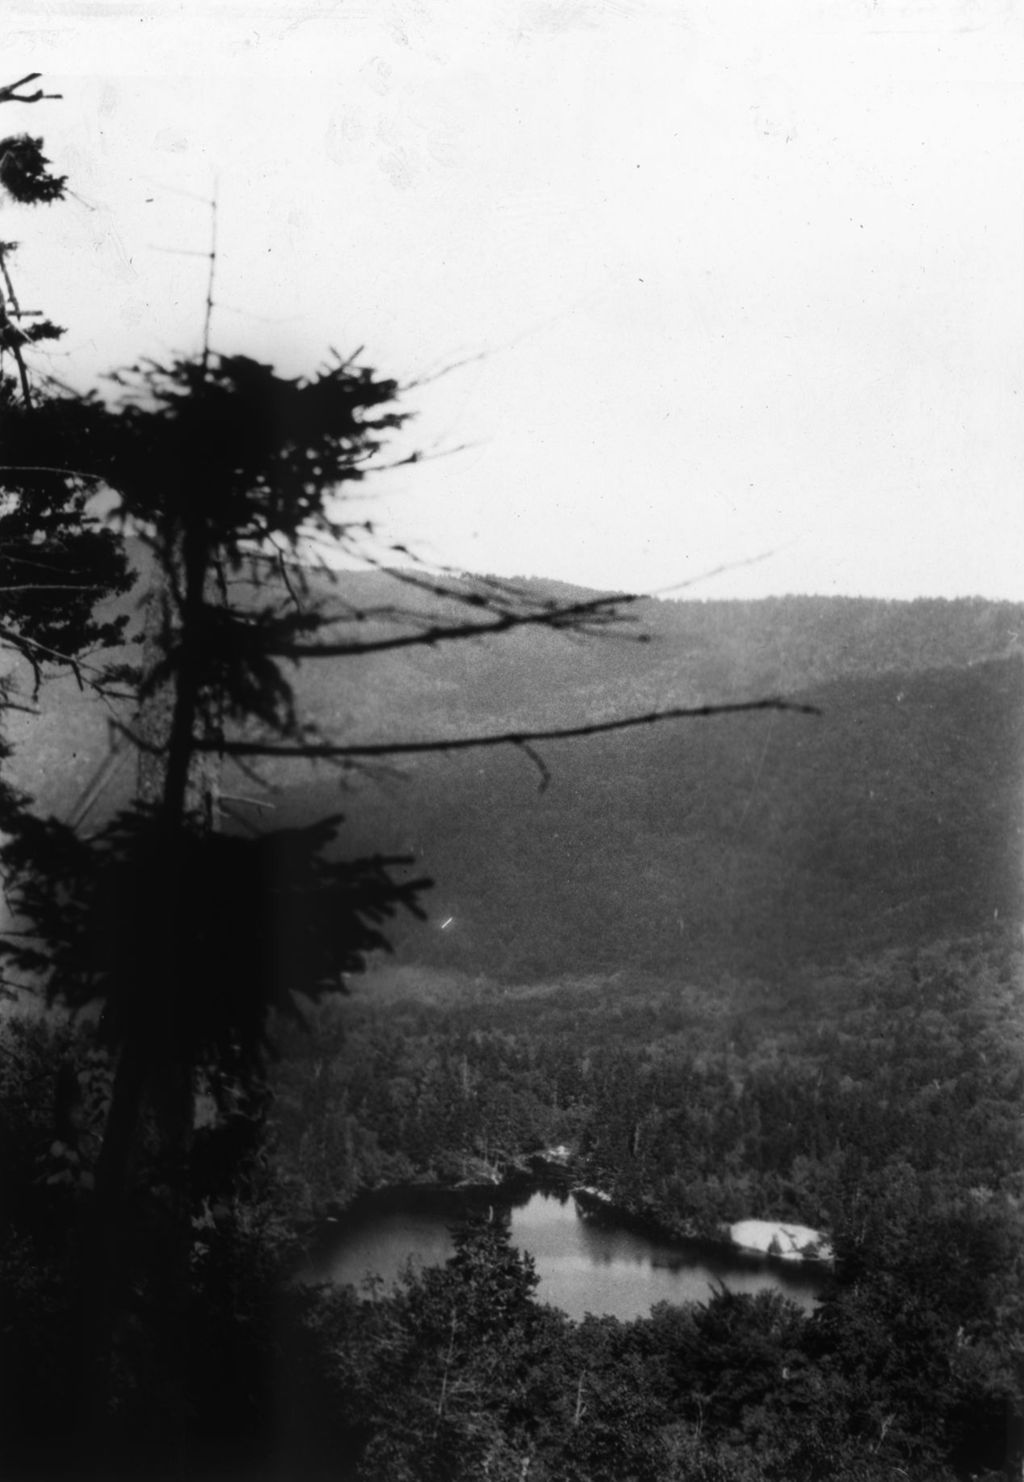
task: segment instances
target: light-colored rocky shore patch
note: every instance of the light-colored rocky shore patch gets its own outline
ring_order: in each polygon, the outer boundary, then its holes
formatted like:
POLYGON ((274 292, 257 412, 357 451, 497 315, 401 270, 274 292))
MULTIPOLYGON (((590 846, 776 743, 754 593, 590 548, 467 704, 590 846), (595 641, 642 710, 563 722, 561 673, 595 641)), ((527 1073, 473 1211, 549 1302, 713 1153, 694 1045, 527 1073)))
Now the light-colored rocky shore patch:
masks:
POLYGON ((733 1224, 728 1228, 731 1242, 742 1249, 793 1260, 811 1260, 828 1261, 833 1258, 833 1251, 827 1239, 817 1230, 802 1225, 755 1219, 748 1219, 733 1224))

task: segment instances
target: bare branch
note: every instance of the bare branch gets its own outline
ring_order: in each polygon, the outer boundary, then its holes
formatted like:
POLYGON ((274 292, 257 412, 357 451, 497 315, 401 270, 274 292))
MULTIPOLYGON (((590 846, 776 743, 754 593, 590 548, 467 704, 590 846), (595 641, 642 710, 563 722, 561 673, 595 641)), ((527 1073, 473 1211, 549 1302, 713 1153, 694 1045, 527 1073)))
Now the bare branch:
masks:
POLYGON ((108 671, 101 666, 89 662, 90 655, 79 657, 51 648, 6 625, 0 625, 0 646, 6 645, 21 655, 33 671, 35 692, 37 693, 42 681, 42 666, 48 661, 57 662, 73 674, 80 689, 84 688, 83 673, 97 676, 88 681, 93 690, 102 695, 117 699, 134 698, 106 688, 108 671))
MULTIPOLYGON (((514 582, 493 577, 474 575, 470 578, 450 567, 430 568, 408 547, 402 544, 394 544, 389 547, 389 554, 402 556, 422 568, 424 573, 390 565, 383 559, 364 552, 359 558, 366 564, 398 583, 441 599, 453 601, 478 610, 485 608, 493 611, 501 606, 506 610, 515 610, 513 603, 522 604, 524 599, 522 587, 514 582)), ((614 604, 630 602, 637 599, 631 594, 618 594, 604 599, 614 604)), ((547 604, 543 610, 551 611, 555 604, 547 604)))
POLYGON ((399 390, 404 394, 431 384, 465 367, 482 361, 491 357, 492 352, 487 350, 468 354, 462 358, 445 363, 437 370, 426 372, 402 384, 399 390))
MULTIPOLYGON (((297 660, 358 656, 415 646, 432 646, 437 643, 492 636, 523 627, 545 627, 557 630, 578 628, 589 623, 608 624, 618 619, 617 607, 639 601, 638 597, 628 594, 617 594, 525 613, 504 613, 488 622, 446 625, 438 624, 413 633, 361 642, 317 643, 269 643, 266 651, 273 656, 297 660)), ((638 635, 638 641, 646 641, 646 635, 638 635)))
POLYGON ((478 444, 467 442, 427 452, 416 450, 409 454, 388 462, 372 463, 373 453, 367 453, 363 459, 353 459, 353 465, 362 464, 370 474, 396 470, 403 467, 437 461, 443 458, 451 457, 474 449, 478 444))
POLYGON ((296 609, 301 612, 303 608, 303 604, 297 592, 289 574, 286 553, 280 549, 276 549, 277 567, 283 583, 296 609))
POLYGON ((0 103, 12 102, 27 103, 34 103, 46 99, 62 99, 62 94, 47 94, 40 89, 30 94, 20 94, 16 90, 33 82, 42 75, 37 72, 33 72, 26 75, 17 81, 0 89, 0 103))
POLYGON ((71 468, 47 465, 6 465, 0 464, 0 473, 13 472, 18 473, 33 472, 50 473, 68 477, 74 477, 88 480, 94 482, 100 482, 102 478, 100 474, 75 468, 71 468))
POLYGON ((60 591, 96 591, 101 592, 105 590, 101 584, 93 583, 80 584, 36 582, 32 583, 5 585, 0 585, 0 593, 5 594, 9 593, 33 591, 44 593, 50 593, 60 591))
POLYGON ((823 714, 819 708, 809 704, 772 697, 753 701, 669 708, 607 721, 563 727, 507 731, 471 737, 461 736, 409 742, 356 743, 352 744, 310 743, 281 744, 262 742, 196 740, 198 750, 222 750, 226 756, 241 757, 289 758, 315 760, 340 760, 359 757, 434 754, 509 745, 528 751, 536 742, 579 738, 622 731, 673 720, 707 718, 724 715, 772 711, 814 716, 823 714))
POLYGON ((14 647, 22 651, 27 647, 59 662, 77 669, 79 663, 72 656, 50 648, 37 641, 3 625, 0 625, 0 641, 5 641, 14 647))

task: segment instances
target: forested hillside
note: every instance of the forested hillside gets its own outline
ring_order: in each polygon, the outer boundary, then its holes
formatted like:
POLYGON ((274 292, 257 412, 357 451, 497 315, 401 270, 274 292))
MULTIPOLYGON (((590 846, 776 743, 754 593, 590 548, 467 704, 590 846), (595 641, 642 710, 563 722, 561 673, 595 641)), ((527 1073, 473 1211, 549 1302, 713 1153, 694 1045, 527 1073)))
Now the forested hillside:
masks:
MULTIPOLYGON (((650 709, 782 695, 814 704, 820 717, 777 714, 726 716, 541 747, 552 780, 542 792, 529 761, 511 748, 409 760, 346 772, 294 762, 266 768, 273 813, 237 804, 224 819, 228 828, 345 812, 342 848, 405 852, 434 880, 428 928, 400 922, 395 936, 404 958, 518 979, 631 965, 658 972, 779 972, 808 958, 827 961, 1007 922, 1022 900, 1022 799, 1018 768, 1024 749, 1024 611, 1018 606, 971 600, 902 602, 784 597, 758 602, 642 602, 627 610, 623 625, 592 637, 526 630, 494 639, 411 649, 300 669, 295 681, 314 723, 349 740, 414 739, 583 723, 650 709)), ((69 678, 43 696, 40 717, 15 717, 15 774, 43 807, 65 814, 87 801, 95 818, 123 803, 131 783, 126 753, 96 782, 110 739, 108 710, 85 703, 69 678)), ((446 605, 384 575, 342 574, 336 593, 367 617, 367 635, 408 631, 418 619, 386 616, 389 607, 436 618, 446 605)), ((227 769, 224 792, 253 796, 253 782, 227 769)), ((568 601, 589 594, 535 583, 531 590, 568 601)))
MULTIPOLYGON (((673 703, 702 703, 792 693, 841 679, 962 668, 1024 652, 1024 607, 979 599, 895 601, 838 597, 786 597, 747 601, 641 600, 623 607, 623 623, 593 638, 524 628, 493 643, 470 642, 381 655, 327 676, 307 676, 322 717, 346 721, 360 737, 395 736, 412 720, 440 731, 464 723, 558 724, 673 703)), ((397 604, 424 619, 460 615, 456 605, 407 588, 385 575, 345 574, 338 589, 353 607, 372 614, 397 604)), ((592 599, 596 593, 548 582, 524 581, 520 586, 530 594, 569 603, 592 599)), ((395 625, 380 617, 365 622, 366 636, 394 631, 395 625)))
POLYGON ((581 1175, 613 1193, 618 1203, 679 1234, 717 1236, 722 1226, 752 1214, 811 1223, 849 1238, 865 1224, 875 1240, 927 1210, 956 1204, 968 1191, 1018 1188, 1024 1164, 1020 1103, 1024 1082, 1024 1028, 1019 1011, 1022 983, 1020 950, 1003 942, 947 941, 915 952, 890 952, 826 972, 804 967, 782 984, 730 976, 697 982, 621 972, 603 977, 565 977, 520 988, 423 969, 383 967, 358 987, 353 1001, 318 1017, 313 1035, 287 1032, 275 1121, 282 1157, 280 1174, 293 1206, 313 1210, 377 1185, 412 1179, 456 1179, 489 1163, 507 1166, 525 1151, 564 1141, 575 1149, 581 1175))
MULTIPOLYGON (((527 764, 513 753, 433 760, 403 767, 404 777, 346 799, 355 841, 410 852, 437 882, 433 915, 449 927, 406 932, 404 950, 417 959, 516 978, 619 966, 688 973, 724 969, 770 973, 808 958, 827 959, 984 927, 1015 913, 1021 898, 1021 796, 1018 767, 1024 741, 1024 666, 1010 659, 965 670, 842 681, 801 693, 822 716, 729 716, 546 748, 553 781, 542 794, 527 764)), ((303 806, 323 809, 333 782, 303 788, 303 806)))
MULTIPOLYGON (((744 971, 771 974, 806 959, 831 960, 1007 921, 1021 903, 1022 826, 1019 760, 1024 750, 1024 668, 1018 653, 1019 611, 980 603, 886 603, 790 599, 750 604, 649 604, 644 613, 649 643, 612 635, 581 643, 546 634, 518 635, 508 643, 374 663, 362 687, 338 698, 326 684, 318 700, 335 725, 348 712, 353 734, 377 734, 385 707, 394 713, 385 734, 439 735, 568 723, 650 707, 783 694, 817 706, 821 717, 740 714, 542 747, 552 780, 542 792, 526 759, 510 750, 412 761, 372 784, 358 783, 342 799, 354 843, 408 852, 434 877, 433 930, 405 932, 402 950, 413 959, 516 978, 632 965, 659 972, 744 971)), ((336 778, 295 779, 287 805, 298 816, 314 816, 336 793, 336 778)))

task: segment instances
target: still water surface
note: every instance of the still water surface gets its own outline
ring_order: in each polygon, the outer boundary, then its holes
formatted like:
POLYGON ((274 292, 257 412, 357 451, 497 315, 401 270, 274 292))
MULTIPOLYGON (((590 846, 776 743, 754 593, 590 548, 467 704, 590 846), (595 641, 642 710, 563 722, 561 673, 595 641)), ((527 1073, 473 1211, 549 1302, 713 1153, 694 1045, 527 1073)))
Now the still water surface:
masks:
MULTIPOLYGON (((811 1311, 824 1284, 826 1274, 819 1268, 783 1264, 693 1244, 671 1242, 639 1233, 604 1212, 597 1216, 582 1214, 573 1198, 535 1190, 516 1203, 502 1197, 501 1206, 511 1210, 511 1241, 534 1258, 539 1279, 538 1299, 556 1306, 578 1321, 589 1312, 628 1321, 648 1314, 651 1305, 663 1301, 678 1303, 707 1300, 716 1282, 746 1294, 774 1288, 811 1311)), ((361 1285, 368 1276, 379 1276, 390 1289, 411 1260, 417 1266, 440 1265, 454 1252, 449 1228, 460 1212, 451 1202, 425 1202, 421 1196, 397 1207, 365 1207, 338 1224, 336 1234, 310 1262, 303 1278, 361 1285)))

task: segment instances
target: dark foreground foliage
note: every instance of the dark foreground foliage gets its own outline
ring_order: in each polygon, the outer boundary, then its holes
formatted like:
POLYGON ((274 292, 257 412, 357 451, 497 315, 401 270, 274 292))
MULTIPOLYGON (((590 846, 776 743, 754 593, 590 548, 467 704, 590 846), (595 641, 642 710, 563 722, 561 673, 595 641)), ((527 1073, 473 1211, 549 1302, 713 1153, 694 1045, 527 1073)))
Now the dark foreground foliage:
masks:
POLYGON ((237 1201, 206 1213, 194 1264, 189 1407, 172 1448, 156 1451, 144 1428, 105 1436, 103 1449, 90 1453, 90 1433, 76 1424, 76 1378, 67 1361, 76 1312, 66 1251, 31 1255, 25 1245, 5 1244, 4 1416, 5 1476, 253 1477, 438 1482, 529 1476, 547 1482, 814 1482, 863 1482, 902 1477, 924 1482, 1005 1472, 1013 1447, 1014 1376, 997 1349, 964 1337, 942 1295, 907 1286, 908 1271, 879 1263, 840 1283, 810 1319, 776 1292, 742 1297, 721 1290, 701 1306, 656 1308, 644 1321, 589 1318, 578 1325, 535 1301, 533 1265, 510 1246, 502 1226, 483 1222, 459 1230, 455 1255, 444 1268, 409 1275, 394 1296, 286 1287, 289 1246, 279 1226, 237 1201))
MULTIPOLYGON (((281 1072, 270 1148, 259 1133, 267 1108, 222 1085, 220 1111, 208 1097, 192 1156, 192 1252, 186 1325, 188 1391, 166 1396, 139 1371, 118 1374, 115 1410, 100 1427, 90 1406, 87 1296, 82 1287, 96 1137, 110 1083, 106 1054, 91 1027, 57 1027, 42 1018, 10 1018, 3 1027, 0 1284, 0 1429, 4 1477, 169 1477, 430 1482, 531 1478, 531 1482, 928 1482, 1016 1476, 1021 1461, 1020 1396, 1024 1387, 1024 1232, 1008 1112, 1020 1094, 1006 1077, 1015 1054, 1013 1024, 993 1022, 993 1010, 1012 1006, 1017 978, 999 954, 965 947, 934 952, 915 966, 925 1003, 896 1012, 916 983, 909 964, 886 984, 875 971, 875 1015, 848 983, 834 1033, 841 1038, 857 1015, 863 1042, 856 1065, 829 1051, 855 1106, 858 1084, 895 1108, 839 1160, 828 1154, 834 1187, 805 1153, 802 1189, 827 1203, 842 1261, 821 1305, 810 1318, 775 1292, 747 1298, 719 1290, 703 1305, 659 1308, 635 1323, 593 1317, 577 1324, 537 1301, 535 1273, 499 1224, 481 1220, 460 1229, 447 1267, 409 1273, 397 1291, 297 1287, 289 1278, 302 1263, 300 1181, 319 1165, 302 1161, 311 1146, 327 1147, 340 1111, 331 1101, 331 1044, 310 1038, 303 1074, 305 1139, 289 1119, 290 1073, 281 1072), (986 1086, 994 1139, 953 1142, 954 1089, 979 1097, 986 1086), (892 1077, 901 1034, 913 1031, 932 1085, 930 1099, 908 1060, 902 1090, 892 1077), (875 1018, 890 1023, 897 1048, 884 1054, 871 1033, 875 1018), (903 1143, 893 1143, 900 1107, 903 1143)), ((790 1031, 790 1063, 771 1102, 763 1064, 775 1043, 766 1021, 761 1044, 732 1059, 733 1102, 716 1082, 719 1112, 737 1137, 755 1106, 763 1135, 746 1146, 748 1196, 772 1189, 773 1146, 790 1120, 802 1126, 797 1079, 807 1067, 813 1025, 790 1031)), ((637 1005, 651 1053, 671 1063, 701 1110, 700 1071, 637 1005)), ((621 1155, 639 1192, 657 1198, 657 1172, 623 1118, 621 1155)), ((467 1097, 485 1083, 471 1047, 449 1024, 467 1097)), ((598 1011, 574 1021, 577 1044, 614 1031, 598 1011)), ((131 1211, 128 1241, 144 1240, 151 1212, 144 1199, 131 1211)), ((397 1096, 397 1068, 377 1058, 367 1066, 397 1096)), ((608 1115, 629 1083, 624 1073, 606 1076, 608 1115)), ((693 1048, 713 1069, 715 1032, 707 1026, 693 1048)), ((624 1055, 631 1039, 628 999, 616 1022, 624 1055)), ((602 1166, 621 1192, 629 1189, 624 1162, 602 1166)), ((123 1321, 146 1324, 145 1290, 123 1321)), ((558 1050, 552 1019, 538 1013, 536 1028, 558 1050)), ((335 1131, 338 1151, 360 1141, 351 1126, 335 1131)), ((352 1045, 365 1057, 368 1045, 356 1020, 352 1045)), ((500 1057, 490 1065, 491 1090, 500 1094, 500 1057)), ((387 1012, 408 1033, 410 1008, 387 1012)), ((706 1171, 708 1209, 722 1196, 706 1171)), ((815 1075, 804 1075, 804 1095, 815 1095, 815 1075)), ((852 1138, 859 1111, 839 1130, 852 1138)), ((157 1162, 147 1180, 158 1196, 157 1162)), ((476 1050, 495 1053, 481 1033, 476 1050)))

